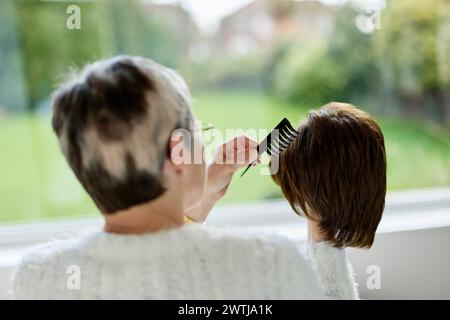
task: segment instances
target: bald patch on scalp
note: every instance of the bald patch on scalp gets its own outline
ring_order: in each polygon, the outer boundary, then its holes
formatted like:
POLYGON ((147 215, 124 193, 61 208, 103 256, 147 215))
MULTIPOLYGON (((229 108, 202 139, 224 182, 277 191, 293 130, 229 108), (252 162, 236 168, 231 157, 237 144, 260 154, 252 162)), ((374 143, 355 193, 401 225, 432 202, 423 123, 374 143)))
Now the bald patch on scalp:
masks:
MULTIPOLYGON (((101 164, 105 171, 111 175, 119 179, 124 178, 127 173, 127 165, 126 167, 127 156, 131 158, 137 170, 146 171, 153 174, 158 174, 163 163, 157 159, 165 146, 172 131, 173 124, 169 120, 177 116, 175 111, 169 109, 162 115, 158 114, 158 110, 163 110, 164 106, 164 101, 156 94, 152 93, 148 93, 147 101, 152 101, 150 106, 142 118, 134 119, 128 130, 122 132, 120 141, 105 136, 102 127, 92 126, 85 131, 84 138, 83 168, 89 169, 91 165, 101 164), (149 128, 149 124, 156 120, 158 120, 153 127, 149 128)), ((113 128, 114 124, 108 124, 109 127, 113 128)))

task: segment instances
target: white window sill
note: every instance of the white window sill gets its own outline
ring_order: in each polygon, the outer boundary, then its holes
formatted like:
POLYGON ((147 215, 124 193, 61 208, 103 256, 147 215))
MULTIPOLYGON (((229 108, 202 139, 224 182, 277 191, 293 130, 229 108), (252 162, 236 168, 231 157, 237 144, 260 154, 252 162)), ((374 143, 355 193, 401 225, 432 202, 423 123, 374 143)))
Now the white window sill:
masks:
MULTIPOLYGON (((450 226, 450 188, 432 188, 434 189, 414 190, 390 193, 387 197, 385 213, 378 229, 378 233, 386 233, 445 227, 450 226)), ((274 200, 226 206, 218 206, 211 213, 206 223, 211 226, 240 228, 244 229, 278 233, 297 240, 306 240, 306 220, 295 215, 287 202, 283 200, 274 200)), ((56 238, 60 239, 75 236, 88 230, 102 228, 102 218, 69 219, 62 219, 47 221, 0 226, 0 268, 9 268, 15 266, 19 261, 24 251, 29 247, 56 238)))

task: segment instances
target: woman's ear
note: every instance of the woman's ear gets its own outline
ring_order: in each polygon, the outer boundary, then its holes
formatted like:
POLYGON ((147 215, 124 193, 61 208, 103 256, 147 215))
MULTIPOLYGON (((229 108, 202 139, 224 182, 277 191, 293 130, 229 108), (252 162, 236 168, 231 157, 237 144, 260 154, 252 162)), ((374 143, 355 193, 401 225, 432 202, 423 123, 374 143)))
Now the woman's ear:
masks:
POLYGON ((184 158, 187 154, 185 147, 185 137, 181 132, 175 131, 171 135, 171 140, 170 138, 168 149, 169 153, 168 155, 168 159, 166 159, 166 164, 175 169, 176 172, 180 174, 184 172, 184 166, 186 162, 184 158))

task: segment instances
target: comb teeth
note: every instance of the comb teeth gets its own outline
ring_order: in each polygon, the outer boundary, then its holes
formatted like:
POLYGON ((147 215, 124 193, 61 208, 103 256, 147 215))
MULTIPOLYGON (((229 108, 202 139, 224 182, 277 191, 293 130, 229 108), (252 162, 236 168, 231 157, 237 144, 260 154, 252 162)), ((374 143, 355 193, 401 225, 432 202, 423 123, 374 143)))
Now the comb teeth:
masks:
POLYGON ((295 139, 296 135, 283 133, 286 135, 282 136, 282 130, 278 135, 274 135, 271 140, 269 145, 266 151, 269 155, 275 154, 276 155, 285 150, 295 139))
MULTIPOLYGON (((283 151, 294 141, 298 134, 298 132, 294 129, 286 117, 270 132, 270 133, 258 146, 257 150, 260 156, 265 152, 267 152, 269 156, 276 155, 283 151)), ((248 171, 252 164, 250 164, 241 175, 241 177, 248 171)))

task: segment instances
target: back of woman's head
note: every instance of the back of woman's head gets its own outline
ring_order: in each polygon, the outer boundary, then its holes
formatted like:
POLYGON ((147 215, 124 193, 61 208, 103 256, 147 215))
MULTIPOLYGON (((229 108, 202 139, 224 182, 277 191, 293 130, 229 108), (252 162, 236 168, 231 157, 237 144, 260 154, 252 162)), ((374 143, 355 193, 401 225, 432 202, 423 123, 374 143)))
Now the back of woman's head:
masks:
POLYGON ((299 134, 292 144, 280 154, 278 171, 273 175, 274 181, 278 184, 295 212, 318 221, 321 229, 329 240, 339 247, 346 246, 368 248, 373 244, 375 233, 384 211, 386 188, 386 155, 383 135, 379 126, 368 114, 349 104, 337 103, 329 103, 318 110, 311 112, 298 128, 299 134))
POLYGON ((167 190, 162 174, 163 164, 169 153, 168 149, 171 133, 178 128, 190 129, 192 119, 191 100, 190 93, 183 79, 173 71, 148 59, 130 56, 119 56, 109 59, 98 61, 85 67, 57 89, 54 95, 53 116, 52 123, 63 153, 73 172, 102 213, 109 214, 151 201, 161 196, 167 190))

